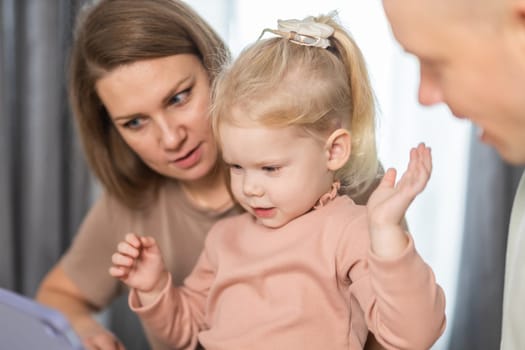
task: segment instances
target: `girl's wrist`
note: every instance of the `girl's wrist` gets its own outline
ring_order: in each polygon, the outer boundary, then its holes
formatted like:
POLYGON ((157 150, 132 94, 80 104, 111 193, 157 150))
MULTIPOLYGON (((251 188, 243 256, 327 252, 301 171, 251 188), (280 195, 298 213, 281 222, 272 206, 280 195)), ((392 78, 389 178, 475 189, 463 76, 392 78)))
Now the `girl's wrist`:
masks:
POLYGON ((400 256, 406 248, 409 242, 409 240, 404 230, 398 225, 396 225, 391 227, 379 229, 371 229, 370 232, 371 249, 373 253, 379 257, 386 258, 394 258, 400 256))
POLYGON ((157 281, 153 287, 149 292, 157 295, 160 294, 165 287, 169 279, 169 272, 166 270, 162 270, 157 281))
POLYGON ((140 302, 142 306, 146 306, 151 304, 155 302, 155 301, 165 288, 168 282, 169 278, 169 273, 167 270, 163 270, 159 275, 159 277, 153 287, 147 290, 136 288, 137 293, 140 302))

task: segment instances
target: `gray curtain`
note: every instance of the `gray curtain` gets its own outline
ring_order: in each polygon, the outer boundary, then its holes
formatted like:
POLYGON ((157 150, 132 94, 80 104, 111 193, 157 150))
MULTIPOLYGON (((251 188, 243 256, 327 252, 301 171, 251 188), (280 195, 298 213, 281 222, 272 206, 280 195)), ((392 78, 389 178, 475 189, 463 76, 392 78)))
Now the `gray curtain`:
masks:
POLYGON ((499 349, 503 291, 504 272, 507 232, 512 202, 523 168, 510 166, 503 161, 494 149, 479 142, 473 129, 471 146, 467 192, 465 226, 458 278, 458 291, 453 323, 448 325, 452 329, 449 346, 449 350, 463 350, 467 349, 486 350, 499 349))
POLYGON ((0 174, 0 226, 1 232, 0 255, 0 285, 32 297, 42 277, 55 262, 70 242, 73 234, 88 205, 90 186, 89 176, 76 140, 66 98, 65 75, 65 55, 71 41, 73 14, 75 10, 75 1, 1 0, 1 37, 0 73, 2 77, 0 98, 1 116, 0 158, 2 170, 0 174))

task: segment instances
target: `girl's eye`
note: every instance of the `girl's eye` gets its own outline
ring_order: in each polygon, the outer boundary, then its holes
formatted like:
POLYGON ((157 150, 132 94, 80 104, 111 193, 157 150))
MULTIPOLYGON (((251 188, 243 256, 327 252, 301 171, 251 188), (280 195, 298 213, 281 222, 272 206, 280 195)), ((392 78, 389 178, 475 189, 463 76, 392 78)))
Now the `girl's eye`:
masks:
POLYGON ((265 166, 261 168, 263 169, 262 170, 266 172, 273 173, 274 173, 280 170, 281 168, 278 166, 265 166))
POLYGON ((142 118, 137 117, 129 120, 122 125, 126 128, 133 129, 138 129, 142 126, 143 122, 142 118))
POLYGON ((231 172, 237 173, 241 171, 242 169, 243 168, 239 165, 235 164, 230 164, 229 167, 231 172))
POLYGON ((179 105, 183 104, 188 100, 191 90, 191 88, 188 88, 179 93, 176 94, 171 97, 168 102, 169 105, 179 105))

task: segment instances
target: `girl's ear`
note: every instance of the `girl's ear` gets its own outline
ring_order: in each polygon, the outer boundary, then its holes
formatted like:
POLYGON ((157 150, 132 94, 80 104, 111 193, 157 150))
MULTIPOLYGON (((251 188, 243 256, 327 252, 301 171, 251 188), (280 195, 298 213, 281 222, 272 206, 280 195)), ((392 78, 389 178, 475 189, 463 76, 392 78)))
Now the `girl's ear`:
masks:
POLYGON ((328 138, 325 145, 325 148, 327 152, 327 168, 332 171, 335 171, 343 167, 347 162, 350 156, 351 152, 351 136, 348 130, 340 128, 333 132, 328 138))

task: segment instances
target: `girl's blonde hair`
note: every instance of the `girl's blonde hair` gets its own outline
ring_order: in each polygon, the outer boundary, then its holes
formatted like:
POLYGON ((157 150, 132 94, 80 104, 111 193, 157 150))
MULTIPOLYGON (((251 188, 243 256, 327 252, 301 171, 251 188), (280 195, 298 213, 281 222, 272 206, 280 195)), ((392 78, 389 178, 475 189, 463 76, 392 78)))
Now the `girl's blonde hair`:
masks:
POLYGON ((95 89, 96 82, 106 74, 118 67, 143 60, 165 57, 180 54, 193 54, 199 58, 207 71, 212 82, 223 61, 229 61, 229 52, 224 43, 212 28, 191 8, 181 0, 102 0, 93 5, 84 9, 79 16, 70 61, 70 73, 69 82, 70 100, 89 165, 106 190, 130 207, 144 207, 150 194, 156 189, 164 177, 148 167, 123 140, 113 124, 95 89))
POLYGON ((336 30, 330 38, 331 46, 326 49, 298 45, 285 38, 275 38, 260 40, 243 50, 233 64, 226 66, 216 80, 213 88, 212 125, 216 138, 220 139, 218 124, 225 121, 239 125, 253 123, 269 127, 301 126, 307 132, 325 140, 330 133, 338 128, 343 127, 350 131, 352 138, 351 157, 344 167, 336 172, 335 177, 343 183, 342 191, 354 198, 367 197, 372 185, 377 184, 377 176, 382 172, 377 155, 375 135, 375 100, 362 53, 350 35, 332 16, 323 15, 315 18, 317 22, 328 24, 336 30))

